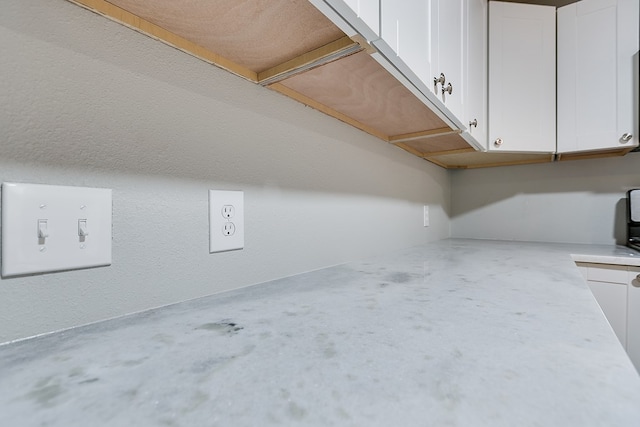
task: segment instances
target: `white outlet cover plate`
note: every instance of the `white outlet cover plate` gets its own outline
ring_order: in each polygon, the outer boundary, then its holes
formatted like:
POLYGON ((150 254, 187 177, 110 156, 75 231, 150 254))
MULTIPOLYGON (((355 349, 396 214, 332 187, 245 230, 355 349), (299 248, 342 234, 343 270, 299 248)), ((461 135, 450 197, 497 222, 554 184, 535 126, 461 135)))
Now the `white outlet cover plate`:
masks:
POLYGON ((429 227, 430 223, 429 212, 429 207, 428 205, 424 205, 423 210, 423 226, 425 227, 429 227))
POLYGON ((2 277, 86 268, 111 265, 112 260, 112 190, 110 189, 13 183, 2 183, 2 277), (38 221, 46 221, 48 238, 38 239, 38 221), (79 220, 86 220, 87 237, 81 237, 79 231, 79 220))
POLYGON ((210 244, 209 253, 230 251, 243 249, 244 245, 244 191, 209 190, 209 240, 210 244), (226 222, 232 222, 234 227, 234 231, 232 235, 225 235, 224 231, 226 222), (223 214, 223 208, 226 206, 232 206, 233 216, 227 219, 223 214))

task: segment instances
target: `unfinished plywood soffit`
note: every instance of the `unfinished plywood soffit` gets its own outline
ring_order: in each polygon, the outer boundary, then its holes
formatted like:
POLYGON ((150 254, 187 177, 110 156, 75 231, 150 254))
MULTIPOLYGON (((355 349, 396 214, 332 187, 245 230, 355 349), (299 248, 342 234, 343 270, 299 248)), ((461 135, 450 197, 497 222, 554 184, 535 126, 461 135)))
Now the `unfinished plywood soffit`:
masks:
POLYGON ((437 160, 440 156, 467 153, 475 151, 460 135, 460 131, 451 128, 408 89, 371 57, 373 49, 360 37, 350 38, 306 0, 219 0, 197 1, 149 0, 69 0, 75 3, 253 82, 279 92, 416 155, 446 168, 448 163, 437 160))

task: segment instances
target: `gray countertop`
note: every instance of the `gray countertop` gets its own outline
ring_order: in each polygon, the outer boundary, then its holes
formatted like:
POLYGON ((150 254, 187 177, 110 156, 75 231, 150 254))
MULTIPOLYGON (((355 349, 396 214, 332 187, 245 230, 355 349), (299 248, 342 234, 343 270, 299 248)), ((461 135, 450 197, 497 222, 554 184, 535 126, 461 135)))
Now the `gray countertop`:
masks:
POLYGON ((558 249, 565 248, 570 252, 574 261, 579 262, 622 265, 633 266, 640 266, 640 252, 624 246, 590 245, 557 245, 558 249))
POLYGON ((574 264, 570 254, 597 255, 580 246, 467 240, 447 240, 359 262, 346 264, 44 336, 0 346, 0 426, 267 426, 271 425, 410 426, 640 426, 640 379, 574 264))

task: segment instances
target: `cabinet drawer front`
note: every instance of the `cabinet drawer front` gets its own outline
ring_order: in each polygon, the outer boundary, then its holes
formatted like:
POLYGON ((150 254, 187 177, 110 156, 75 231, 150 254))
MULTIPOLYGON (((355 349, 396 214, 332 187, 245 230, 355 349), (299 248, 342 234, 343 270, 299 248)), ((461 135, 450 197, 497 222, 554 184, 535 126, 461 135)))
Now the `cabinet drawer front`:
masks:
POLYGON ((592 267, 588 268, 587 273, 588 280, 593 281, 608 282, 615 283, 626 284, 627 278, 627 270, 626 266, 613 266, 599 267, 592 267))
POLYGON ((583 263, 576 263, 580 267, 586 267, 586 276, 587 280, 592 281, 626 284, 628 279, 627 266, 583 263))

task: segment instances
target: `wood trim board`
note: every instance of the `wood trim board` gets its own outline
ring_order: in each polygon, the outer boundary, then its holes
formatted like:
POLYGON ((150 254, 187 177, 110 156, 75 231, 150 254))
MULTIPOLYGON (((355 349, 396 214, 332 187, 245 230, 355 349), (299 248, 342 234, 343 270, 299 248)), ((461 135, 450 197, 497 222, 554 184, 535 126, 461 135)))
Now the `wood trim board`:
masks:
POLYGON ((596 152, 587 152, 565 153, 560 153, 556 156, 558 161, 567 161, 576 160, 593 159, 609 157, 619 157, 625 155, 634 149, 634 147, 627 147, 619 149, 607 150, 596 152))
POLYGON ((425 159, 440 166, 450 169, 468 169, 490 167, 519 165, 539 163, 548 163, 554 161, 554 156, 550 154, 530 154, 508 153, 497 153, 479 152, 475 151, 473 152, 445 154, 429 157, 425 157, 425 159))

